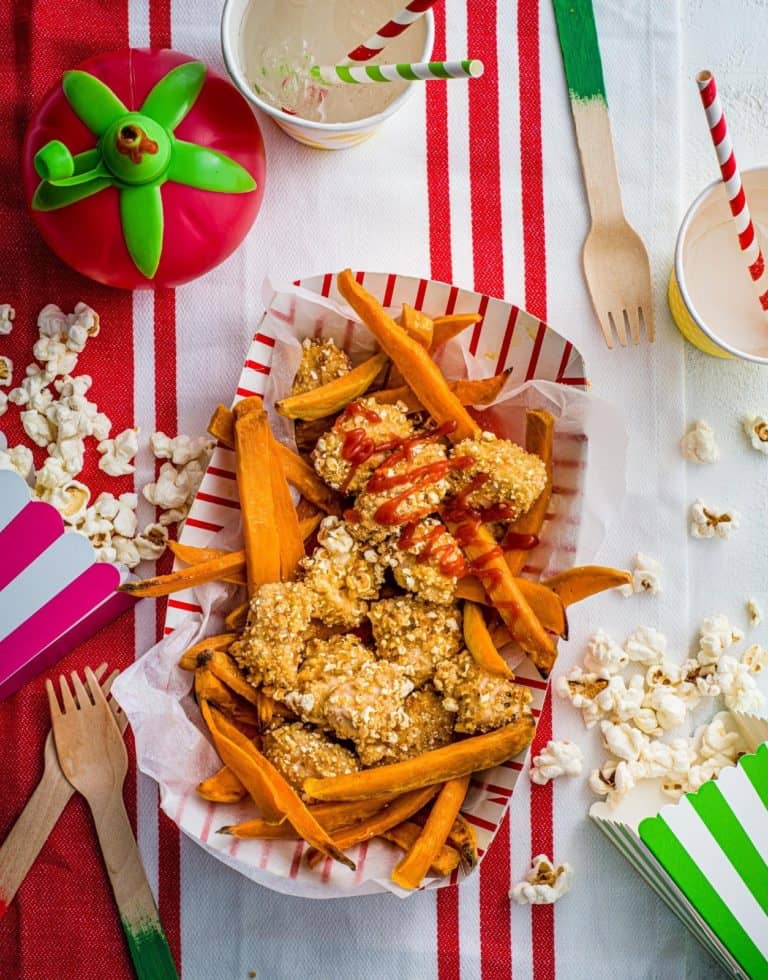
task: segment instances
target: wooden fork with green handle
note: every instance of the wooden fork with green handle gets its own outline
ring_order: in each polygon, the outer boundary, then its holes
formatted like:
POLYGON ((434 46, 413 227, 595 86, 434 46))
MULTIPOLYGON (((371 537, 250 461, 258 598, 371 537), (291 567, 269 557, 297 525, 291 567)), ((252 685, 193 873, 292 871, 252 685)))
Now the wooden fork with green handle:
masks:
POLYGON ((62 709, 50 680, 46 682, 54 738, 60 766, 67 779, 86 799, 90 808, 136 974, 139 980, 178 980, 178 976, 141 860, 123 800, 123 785, 127 770, 127 754, 121 733, 93 672, 86 667, 86 685, 74 671, 71 676, 73 692, 64 676, 60 677, 62 709))
MULTIPOLYGON (((44 746, 44 770, 42 778, 0 847, 0 919, 8 909, 18 889, 35 861, 75 790, 61 772, 52 735, 49 731, 44 746)), ((104 693, 108 697, 113 681, 118 675, 118 671, 114 671, 102 682, 107 666, 105 662, 94 671, 104 693)), ((127 718, 114 701, 109 700, 110 705, 122 734, 127 724, 127 718)))
POLYGON ((628 333, 634 345, 639 343, 643 324, 647 341, 653 341, 655 332, 650 264, 645 244, 625 218, 615 157, 592 0, 553 0, 571 107, 591 217, 591 226, 583 248, 583 267, 589 291, 607 346, 613 348, 615 334, 621 346, 626 346, 628 333))

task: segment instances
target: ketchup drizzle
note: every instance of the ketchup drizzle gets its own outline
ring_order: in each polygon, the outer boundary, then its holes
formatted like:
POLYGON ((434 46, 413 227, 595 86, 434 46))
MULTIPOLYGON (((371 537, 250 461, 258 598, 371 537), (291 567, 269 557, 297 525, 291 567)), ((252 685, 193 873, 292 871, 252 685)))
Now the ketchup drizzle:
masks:
POLYGON ((439 523, 425 534, 419 537, 415 536, 419 525, 415 522, 410 522, 403 528, 397 545, 400 550, 406 550, 415 544, 424 543, 424 547, 416 558, 417 563, 426 564, 433 558, 441 573, 446 576, 459 578, 467 574, 467 564, 454 538, 441 545, 436 544, 441 536, 449 533, 443 524, 439 523))

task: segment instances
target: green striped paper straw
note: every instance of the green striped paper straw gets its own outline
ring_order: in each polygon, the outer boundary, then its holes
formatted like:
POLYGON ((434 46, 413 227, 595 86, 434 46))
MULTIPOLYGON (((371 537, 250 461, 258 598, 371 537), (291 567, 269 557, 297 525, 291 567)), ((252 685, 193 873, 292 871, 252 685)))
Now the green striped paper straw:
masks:
POLYGON ((310 70, 310 75, 328 85, 351 83, 356 84, 381 82, 443 80, 458 78, 478 78, 484 73, 484 66, 481 61, 474 59, 463 60, 389 64, 385 65, 361 65, 313 66, 310 70))

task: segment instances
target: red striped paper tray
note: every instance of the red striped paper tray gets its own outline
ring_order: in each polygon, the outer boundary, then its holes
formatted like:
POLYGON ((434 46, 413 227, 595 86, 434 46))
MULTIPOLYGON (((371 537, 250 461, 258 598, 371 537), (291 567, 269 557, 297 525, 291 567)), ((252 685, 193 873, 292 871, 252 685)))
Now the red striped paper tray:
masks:
MULTIPOLYGON (((395 313, 404 301, 433 316, 457 312, 480 312, 484 319, 439 352, 438 361, 449 376, 481 377, 512 369, 508 389, 533 381, 557 382, 563 392, 587 387, 582 357, 573 345, 546 324, 511 303, 442 283, 397 274, 357 273, 358 281, 395 313)), ((398 857, 394 849, 374 840, 349 851, 358 868, 353 872, 328 860, 313 870, 301 859, 306 845, 292 841, 247 841, 216 834, 217 828, 246 818, 248 806, 212 804, 200 799, 194 791, 195 783, 216 768, 214 752, 203 747, 194 757, 198 768, 181 779, 161 779, 162 806, 183 831, 224 862, 272 889, 304 897, 332 897, 367 894, 388 890, 406 895, 386 880, 398 857)), ((296 281, 291 289, 277 291, 268 305, 268 314, 253 335, 233 401, 253 395, 263 396, 269 410, 275 395, 270 389, 274 355, 287 333, 298 338, 331 335, 356 358, 373 349, 374 341, 348 311, 331 308, 324 300, 342 304, 331 273, 296 281)), ((571 422, 556 428, 554 451, 554 488, 552 503, 541 541, 524 573, 533 578, 572 566, 579 535, 588 437, 571 422)), ((240 520, 233 451, 217 445, 180 539, 193 546, 210 546, 218 534, 229 534, 232 545, 240 520)), ((462 811, 477 832, 481 860, 505 814, 518 776, 526 764, 527 752, 475 778, 462 811)), ((204 611, 198 595, 192 591, 175 594, 168 601, 165 629, 170 648, 175 638, 188 643, 191 623, 198 623, 204 611)), ((483 423, 512 438, 522 440, 525 406, 554 407, 534 390, 533 396, 514 401, 518 420, 510 425, 510 413, 492 407, 483 413, 483 423)), ((531 689, 534 716, 540 715, 547 687, 533 664, 525 660, 514 665, 517 680, 531 689)), ((463 873, 457 870, 450 879, 428 881, 424 887, 437 888, 461 880, 463 873)), ((178 692, 189 685, 188 675, 170 685, 178 692)), ((179 697, 185 711, 194 710, 189 693, 179 697)), ((140 735, 137 739, 139 765, 156 776, 151 766, 143 767, 140 735)))

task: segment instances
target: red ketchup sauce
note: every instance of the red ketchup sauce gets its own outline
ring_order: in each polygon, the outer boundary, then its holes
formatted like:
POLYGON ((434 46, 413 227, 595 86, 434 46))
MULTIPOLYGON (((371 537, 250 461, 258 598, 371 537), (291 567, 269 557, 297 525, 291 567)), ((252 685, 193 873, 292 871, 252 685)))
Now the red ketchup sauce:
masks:
MULTIPOLYGON (((466 487, 443 505, 443 518, 454 526, 453 541, 438 545, 439 538, 448 529, 441 523, 420 536, 418 521, 433 510, 428 508, 401 513, 401 507, 410 496, 441 480, 452 470, 467 468, 475 462, 472 456, 461 456, 416 466, 402 473, 389 473, 390 469, 402 461, 413 461, 416 446, 435 442, 455 431, 457 422, 448 420, 425 435, 393 439, 378 443, 361 427, 345 431, 341 456, 352 465, 341 492, 346 491, 359 467, 377 453, 387 452, 389 456, 373 471, 366 484, 366 489, 375 493, 402 487, 402 491, 379 506, 373 520, 384 526, 403 526, 397 545, 402 551, 423 542, 424 546, 416 559, 420 564, 433 561, 444 575, 454 577, 474 575, 490 589, 499 585, 503 574, 500 569, 487 566, 510 550, 532 550, 540 542, 536 535, 509 531, 502 542, 468 563, 459 549, 474 544, 482 524, 513 519, 518 515, 511 505, 499 504, 484 508, 474 507, 468 503, 470 495, 484 485, 491 476, 487 473, 477 474, 466 487)), ((382 421, 379 415, 358 402, 351 402, 339 417, 335 428, 345 418, 358 416, 373 424, 382 421)), ((345 520, 357 523, 362 519, 356 509, 344 511, 345 520)), ((513 612, 518 609, 515 602, 502 602, 497 605, 513 612)))
POLYGON ((442 574, 449 577, 462 577, 467 574, 467 564, 455 540, 451 540, 441 545, 437 543, 439 539, 444 533, 448 533, 444 525, 438 524, 425 534, 417 536, 416 532, 419 526, 415 521, 405 525, 398 541, 398 549, 406 550, 415 544, 425 544, 415 560, 422 565, 433 559, 442 574))

